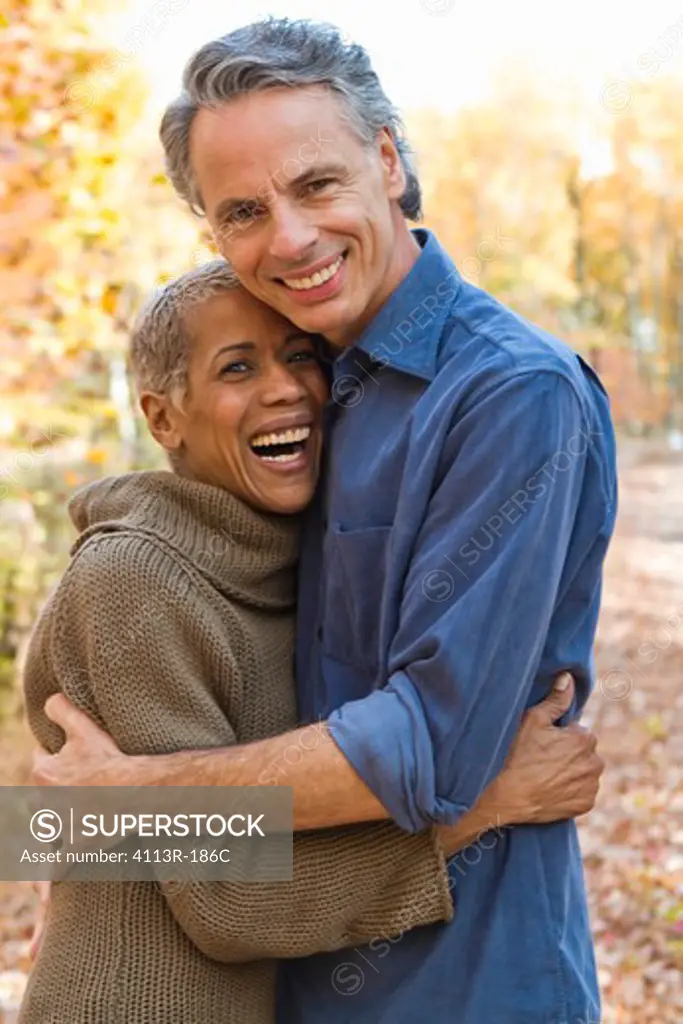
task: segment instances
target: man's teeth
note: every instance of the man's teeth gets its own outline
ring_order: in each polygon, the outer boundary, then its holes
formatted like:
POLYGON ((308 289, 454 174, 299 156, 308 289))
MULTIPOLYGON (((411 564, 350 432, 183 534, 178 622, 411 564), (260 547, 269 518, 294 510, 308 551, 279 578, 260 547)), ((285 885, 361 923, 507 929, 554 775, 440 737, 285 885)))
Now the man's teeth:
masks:
POLYGON ((285 285, 290 288, 296 290, 308 290, 312 288, 317 287, 329 280, 335 275, 342 265, 344 257, 340 255, 335 262, 310 276, 296 279, 288 279, 284 281, 285 285))
POLYGON ((288 444, 306 441, 309 437, 311 432, 310 426, 285 430, 281 432, 259 435, 253 438, 251 442, 251 447, 266 447, 279 444, 288 444))

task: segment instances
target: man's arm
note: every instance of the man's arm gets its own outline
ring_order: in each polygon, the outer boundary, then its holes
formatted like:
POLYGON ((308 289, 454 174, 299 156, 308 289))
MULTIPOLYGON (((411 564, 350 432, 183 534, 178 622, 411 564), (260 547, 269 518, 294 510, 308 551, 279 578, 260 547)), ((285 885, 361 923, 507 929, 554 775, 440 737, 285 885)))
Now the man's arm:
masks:
MULTIPOLYGON (((148 750, 159 753, 194 740, 209 747, 230 747, 236 737, 228 716, 232 691, 240 686, 240 671, 228 644, 214 641, 226 632, 225 610, 212 606, 189 579, 179 589, 175 563, 147 538, 113 534, 86 545, 77 555, 33 635, 26 662, 24 687, 30 723, 38 739, 58 750, 62 734, 43 714, 45 691, 57 685, 134 756, 148 750)), ((453 912, 443 848, 433 828, 411 835, 389 821, 320 833, 294 834, 292 882, 251 882, 264 851, 250 852, 247 875, 227 882, 190 882, 179 892, 166 892, 167 903, 186 933, 205 953, 228 962, 303 955, 369 941, 381 934, 395 935, 406 929, 449 920, 453 912)))
MULTIPOLYGON (((596 752, 596 736, 576 724, 562 729, 554 725, 571 707, 574 695, 571 677, 565 673, 559 677, 551 695, 525 715, 503 771, 489 786, 473 809, 453 826, 438 826, 436 832, 447 857, 475 842, 488 830, 526 822, 547 822, 576 816, 587 812, 593 807, 604 765, 596 752)), ((137 759, 122 754, 110 737, 61 695, 49 701, 52 716, 66 734, 67 740, 59 754, 52 756, 41 753, 36 756, 36 781, 40 784, 111 784, 114 779, 126 779, 125 784, 141 785, 137 759)), ((49 883, 39 883, 40 902, 31 945, 32 956, 36 955, 41 942, 48 902, 49 883)), ((214 958, 225 958, 224 946, 214 947, 214 938, 196 931, 195 937, 214 958)), ((187 893, 184 900, 189 902, 189 910, 179 901, 171 901, 171 909, 179 915, 195 911, 191 894, 187 893)), ((234 748, 206 752, 213 755, 216 775, 220 773, 225 758, 234 748)), ((148 758, 152 765, 167 763, 167 758, 148 758)), ((160 774, 155 783, 166 783, 168 777, 160 774)), ((171 759, 184 758, 185 753, 171 755, 171 759)), ((173 761, 172 771, 178 771, 179 762, 173 761)), ((203 925, 201 913, 197 919, 203 925)))
MULTIPOLYGON (((570 710, 575 692, 570 675, 562 673, 549 697, 526 713, 503 771, 489 786, 470 813, 451 826, 440 827, 446 855, 462 849, 493 825, 555 821, 584 814, 593 807, 604 765, 596 752, 595 735, 577 724, 561 728, 553 724, 570 710)), ((116 785, 134 786, 157 785, 289 785, 286 773, 266 782, 257 770, 266 747, 285 765, 284 755, 292 749, 289 739, 311 736, 304 728, 280 737, 240 747, 226 747, 197 751, 182 751, 168 755, 134 757, 123 754, 110 736, 60 694, 48 700, 45 713, 65 732, 66 742, 54 756, 39 750, 34 756, 34 781, 36 785, 116 785), (256 754, 252 765, 248 753, 256 754)), ((295 809, 295 829, 311 828, 310 820, 320 818, 320 810, 311 799, 307 787, 296 787, 298 798, 295 809)), ((313 791, 328 799, 330 787, 337 783, 334 779, 311 779, 313 791)), ((341 811, 332 806, 327 815, 341 818, 336 824, 346 824, 352 812, 345 803, 341 811)), ((358 794, 367 789, 358 777, 358 794)), ((388 816, 380 806, 377 815, 388 816)), ((377 803, 370 793, 373 809, 377 803)))
MULTIPOLYGON (((391 651, 391 675, 386 686, 332 714, 328 725, 314 725, 260 742, 220 752, 194 751, 112 764, 84 748, 80 765, 66 755, 60 764, 38 760, 38 779, 64 784, 120 782, 143 785, 288 785, 294 790, 295 828, 305 829, 392 817, 405 828, 416 829, 435 821, 454 822, 471 808, 502 766, 538 674, 550 618, 555 607, 585 470, 590 431, 570 383, 555 374, 541 372, 498 385, 485 400, 480 400, 453 429, 445 454, 452 462, 431 502, 407 579, 399 626, 391 651), (453 567, 471 551, 473 534, 506 507, 522 490, 528 503, 473 566, 453 567), (452 590, 446 601, 428 599, 424 581, 440 567, 450 571, 452 590), (558 451, 573 455, 552 478, 551 462, 558 451)), ((557 749, 577 744, 590 758, 585 736, 552 730, 557 749)), ((597 602, 597 593, 586 595, 587 615, 597 602)))

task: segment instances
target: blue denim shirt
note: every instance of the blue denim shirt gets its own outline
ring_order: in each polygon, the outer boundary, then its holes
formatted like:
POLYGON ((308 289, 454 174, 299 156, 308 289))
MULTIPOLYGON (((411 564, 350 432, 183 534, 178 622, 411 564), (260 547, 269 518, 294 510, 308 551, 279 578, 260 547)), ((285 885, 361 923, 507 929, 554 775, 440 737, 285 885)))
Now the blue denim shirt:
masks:
MULTIPOLYGON (((328 717, 333 737, 356 770, 402 828, 419 831, 435 822, 454 822, 468 810, 501 768, 525 709, 547 695, 554 674, 565 667, 577 676, 577 714, 593 683, 592 654, 605 552, 613 529, 616 504, 615 447, 607 397, 594 372, 570 349, 464 280, 432 234, 417 230, 422 255, 361 338, 334 361, 327 468, 307 519, 301 563, 297 671, 302 718, 328 717)), ((282 964, 279 999, 280 1024, 559 1024, 587 1024, 599 1018, 599 997, 575 823, 505 828, 493 829, 448 863, 456 912, 452 923, 417 929, 396 937, 377 936, 369 945, 282 964)))

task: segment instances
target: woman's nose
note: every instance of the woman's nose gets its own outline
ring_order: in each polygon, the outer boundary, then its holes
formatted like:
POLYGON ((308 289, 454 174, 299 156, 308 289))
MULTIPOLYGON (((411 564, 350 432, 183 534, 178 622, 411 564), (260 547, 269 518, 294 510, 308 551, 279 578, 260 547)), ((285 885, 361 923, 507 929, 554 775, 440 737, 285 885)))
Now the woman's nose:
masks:
POLYGON ((264 377, 261 398, 264 405, 287 404, 294 404, 300 402, 306 395, 306 389, 303 384, 287 367, 280 365, 274 365, 264 377))

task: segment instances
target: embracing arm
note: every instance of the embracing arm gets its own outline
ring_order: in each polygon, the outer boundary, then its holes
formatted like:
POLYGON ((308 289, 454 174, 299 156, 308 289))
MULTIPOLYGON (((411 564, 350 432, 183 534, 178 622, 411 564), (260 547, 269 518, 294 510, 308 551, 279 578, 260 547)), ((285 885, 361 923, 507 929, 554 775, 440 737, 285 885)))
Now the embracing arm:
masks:
MULTIPOLYGON (((556 603, 585 468, 589 428, 569 383, 555 375, 542 373, 498 387, 455 426, 448 442, 456 456, 431 501, 406 582, 399 626, 391 651, 391 675, 386 686, 332 714, 330 721, 252 744, 215 751, 184 751, 160 758, 146 757, 108 763, 96 755, 83 765, 41 763, 39 779, 97 784, 122 775, 131 784, 241 785, 284 784, 294 789, 295 828, 306 829, 391 816, 411 830, 436 821, 465 822, 464 812, 475 813, 503 762, 526 705, 543 694, 531 688, 539 669, 550 616, 556 603), (435 567, 450 572, 452 591, 447 601, 426 601, 422 584, 435 567), (484 523, 496 524, 500 535, 490 550, 482 554, 472 544, 472 536, 484 523), (561 472, 552 469, 552 457, 570 446, 574 453, 561 472), (290 751, 303 751, 295 761, 290 751)), ((550 729, 543 723, 548 772, 547 798, 539 809, 513 799, 507 822, 553 820, 585 812, 591 805, 599 772, 590 737, 574 729, 550 729)))
MULTIPOLYGON (((26 664, 25 687, 30 720, 38 739, 57 750, 60 740, 41 709, 51 664, 62 693, 104 727, 123 751, 137 757, 144 751, 163 753, 188 742, 223 748, 235 742, 233 730, 216 697, 214 685, 221 676, 224 691, 237 671, 225 642, 217 648, 216 637, 225 637, 228 624, 179 570, 169 572, 166 557, 148 539, 111 537, 91 541, 79 554, 64 579, 50 613, 38 629, 26 664)), ((450 919, 453 911, 443 850, 434 829, 410 836, 390 822, 294 836, 292 882, 189 882, 178 891, 169 887, 164 895, 181 927, 205 954, 231 963, 269 957, 302 956, 395 934, 408 928, 450 919)))

